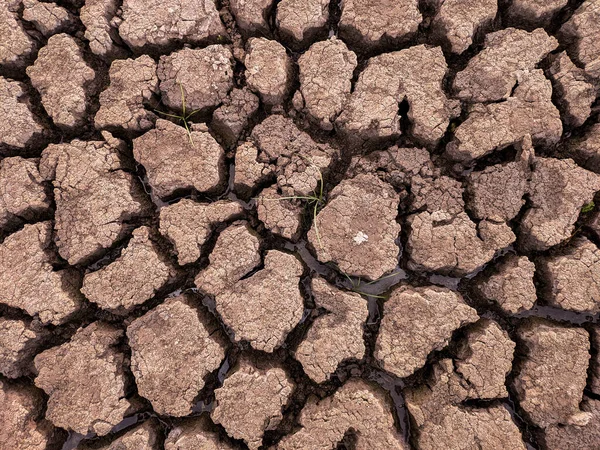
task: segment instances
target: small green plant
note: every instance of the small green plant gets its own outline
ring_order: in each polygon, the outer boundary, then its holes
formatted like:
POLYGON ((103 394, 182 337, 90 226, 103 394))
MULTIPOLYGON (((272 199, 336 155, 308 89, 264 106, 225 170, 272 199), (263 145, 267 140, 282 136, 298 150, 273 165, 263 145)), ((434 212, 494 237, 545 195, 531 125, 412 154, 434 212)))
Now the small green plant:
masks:
POLYGON ((588 203, 581 208, 581 213, 588 213, 594 210, 595 206, 595 204, 593 200, 588 203))
POLYGON ((183 87, 181 83, 178 83, 180 88, 181 93, 182 105, 182 114, 178 115, 172 114, 157 110, 154 110, 158 113, 164 116, 172 118, 177 119, 182 122, 187 132, 189 140, 192 146, 194 146, 193 140, 189 123, 189 120, 192 116, 200 111, 200 108, 187 113, 185 96, 183 87))

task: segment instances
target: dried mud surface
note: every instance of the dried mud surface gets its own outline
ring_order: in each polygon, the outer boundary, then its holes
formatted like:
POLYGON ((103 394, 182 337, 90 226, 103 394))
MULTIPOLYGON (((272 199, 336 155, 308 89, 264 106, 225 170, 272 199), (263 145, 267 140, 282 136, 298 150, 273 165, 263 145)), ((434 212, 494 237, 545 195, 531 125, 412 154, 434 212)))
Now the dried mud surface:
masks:
POLYGON ((600 0, 1 0, 0 11, 0 450, 600 450, 600 0))

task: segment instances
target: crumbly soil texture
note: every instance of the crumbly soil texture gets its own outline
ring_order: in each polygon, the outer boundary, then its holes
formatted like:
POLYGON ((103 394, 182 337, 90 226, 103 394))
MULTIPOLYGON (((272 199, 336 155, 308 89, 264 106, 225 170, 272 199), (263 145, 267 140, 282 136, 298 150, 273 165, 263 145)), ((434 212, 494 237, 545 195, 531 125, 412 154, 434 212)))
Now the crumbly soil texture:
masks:
POLYGON ((600 450, 600 0, 1 0, 0 5, 0 450, 600 450))

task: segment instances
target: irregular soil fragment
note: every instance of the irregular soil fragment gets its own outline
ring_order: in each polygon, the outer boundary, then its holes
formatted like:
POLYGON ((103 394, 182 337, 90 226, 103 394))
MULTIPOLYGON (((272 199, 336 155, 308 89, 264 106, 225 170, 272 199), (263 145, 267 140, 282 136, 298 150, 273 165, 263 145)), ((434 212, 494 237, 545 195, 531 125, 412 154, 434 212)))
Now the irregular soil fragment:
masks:
POLYGON ((135 59, 117 60, 112 63, 109 74, 110 78, 110 86, 100 94, 100 108, 95 117, 95 125, 97 129, 117 130, 121 129, 128 132, 144 131, 152 128, 157 116, 145 108, 145 104, 151 100, 152 96, 158 92, 158 78, 156 74, 156 63, 147 54, 135 59))
POLYGON ((35 322, 22 320, 12 320, 1 317, 0 320, 0 373, 9 378, 17 378, 23 376, 29 375, 33 366, 33 359, 47 335, 46 331, 35 322))
POLYGON ((180 265, 192 263, 201 257, 200 249, 218 223, 228 221, 240 215, 243 209, 239 203, 226 201, 220 201, 208 204, 201 204, 189 199, 183 199, 176 203, 160 209, 160 232, 172 242, 180 265))
POLYGON ((294 433, 283 438, 276 447, 280 450, 329 449, 335 448, 349 432, 355 440, 356 448, 361 449, 367 448, 393 450, 408 450, 407 446, 395 428, 391 403, 386 393, 380 388, 360 379, 350 379, 330 397, 320 400, 315 397, 311 397, 300 413, 299 421, 302 428, 294 433))
POLYGON ((411 124, 411 133, 414 138, 429 145, 435 145, 444 134, 451 118, 458 115, 458 102, 447 98, 442 88, 442 84, 447 70, 447 65, 440 47, 428 48, 424 44, 403 50, 380 55, 369 59, 366 67, 361 73, 352 94, 343 111, 336 121, 336 125, 347 135, 356 134, 359 140, 376 140, 397 138, 401 134, 399 104, 406 99, 409 105, 408 118, 411 124))
POLYGON ((23 0, 24 9, 22 13, 23 19, 31 23, 46 37, 65 31, 70 31, 74 25, 75 17, 67 10, 51 2, 41 2, 37 0, 23 0))
POLYGON ((160 89, 164 105, 170 109, 181 113, 185 104, 186 114, 196 110, 204 111, 217 106, 225 100, 229 91, 233 88, 233 57, 230 49, 222 45, 211 45, 205 48, 199 49, 185 48, 169 55, 160 56, 157 72, 160 82, 160 89))
POLYGON ((259 184, 267 179, 272 172, 272 168, 267 164, 258 161, 259 151, 253 143, 249 142, 244 142, 236 149, 235 160, 234 189, 240 196, 245 198, 250 196, 259 184))
POLYGON ((566 142, 566 150, 569 156, 573 158, 579 165, 595 172, 600 172, 600 123, 595 123, 581 136, 575 137, 566 142))
POLYGON ((588 332, 582 328, 570 328, 561 326, 539 319, 530 319, 518 329, 518 336, 527 350, 527 354, 514 381, 514 385, 520 405, 532 422, 543 428, 553 424, 566 424, 581 412, 579 407, 586 384, 590 345, 588 332))
POLYGON ((7 449, 30 450, 46 450, 53 440, 54 429, 47 420, 37 420, 43 416, 44 400, 40 392, 34 388, 29 386, 12 385, 0 379, 0 422, 2 426, 0 430, 0 440, 7 449))
POLYGON ((558 46, 557 40, 546 33, 542 28, 529 32, 512 28, 508 28, 485 35, 485 48, 470 60, 466 68, 457 73, 454 82, 454 88, 457 92, 457 98, 471 102, 477 102, 496 101, 508 98, 517 82, 522 83, 519 79, 519 72, 533 70, 536 66, 547 54, 558 46), (518 54, 518 59, 514 56, 518 54))
POLYGON ((276 428, 282 419, 282 411, 295 387, 294 383, 287 375, 283 369, 275 365, 255 366, 252 361, 244 359, 240 362, 238 367, 224 380, 223 386, 215 390, 215 406, 211 416, 215 422, 222 425, 231 437, 243 440, 251 450, 256 450, 261 446, 264 432, 276 428))
POLYGON ((567 5, 568 0, 513 0, 508 7, 507 12, 508 18, 510 22, 529 28, 539 28, 548 26, 553 18, 561 9, 567 5))
POLYGON ((508 396, 505 384, 506 377, 512 368, 513 355, 516 344, 511 340, 506 332, 495 322, 488 319, 483 319, 467 330, 465 339, 460 345, 455 364, 457 373, 465 380, 468 387, 467 398, 484 399, 502 398, 508 396))
POLYGON ((90 50, 95 54, 106 59, 113 59, 119 57, 123 57, 126 53, 124 49, 118 46, 121 42, 117 29, 119 21, 114 19, 121 3, 117 0, 85 0, 85 4, 80 8, 80 17, 81 21, 85 27, 85 36, 89 43, 90 50))
MULTIPOLYGON (((278 347, 282 345, 287 335, 298 323, 303 315, 304 308, 303 299, 299 290, 299 280, 303 270, 302 264, 295 256, 274 250, 267 252, 264 258, 264 268, 249 277, 238 281, 232 286, 216 294, 215 299, 217 311, 226 325, 232 328, 236 341, 247 340, 253 348, 267 352, 272 352, 278 347)), ((202 289, 202 283, 197 281, 197 285, 202 289)))
POLYGON ((510 254, 498 262, 496 268, 496 272, 490 275, 482 275, 476 279, 475 290, 487 299, 496 303, 506 312, 510 314, 515 314, 532 308, 537 298, 536 294, 536 290, 533 279, 535 271, 535 265, 527 257, 510 254))
POLYGON ((244 32, 248 34, 268 34, 270 30, 268 22, 274 0, 231 0, 230 5, 231 11, 239 28, 244 32))
POLYGON ((243 276, 247 274, 261 262, 259 251, 260 242, 258 238, 253 232, 248 223, 241 221, 231 225, 221 233, 209 258, 210 264, 205 270, 201 271, 195 279, 195 283, 199 289, 211 295, 226 294, 227 290, 233 287, 243 276))
POLYGON ((431 23, 432 32, 435 39, 439 41, 448 48, 451 52, 459 54, 463 52, 472 44, 474 36, 478 30, 488 28, 496 16, 498 7, 496 0, 487 0, 475 2, 468 0, 433 0, 433 2, 438 9, 431 23))
POLYGON ((563 25, 559 31, 560 40, 568 45, 569 54, 572 58, 583 66, 587 74, 597 79, 600 79, 600 42, 597 38, 600 31, 600 0, 590 0, 581 4, 567 22, 563 25))
POLYGON ((15 9, 10 8, 9 2, 4 1, 0 6, 0 71, 6 72, 9 75, 14 75, 23 69, 28 65, 37 46, 35 42, 26 32, 19 20, 15 9))
POLYGON ((0 160, 0 228, 13 225, 17 225, 24 220, 28 221, 33 220, 38 216, 47 212, 50 208, 50 203, 43 180, 38 171, 37 160, 25 159, 18 157, 11 157, 0 160))
POLYGON ((521 222, 519 239, 523 247, 527 250, 545 250, 569 238, 574 230, 574 225, 580 213, 581 208, 592 200, 593 196, 600 188, 600 176, 586 170, 578 166, 570 159, 560 160, 552 158, 537 158, 534 164, 530 194, 531 207, 525 213, 521 222))
POLYGON ((290 45, 296 48, 307 46, 319 36, 325 34, 327 22, 329 18, 329 0, 283 0, 277 4, 277 8, 275 22, 283 39, 290 45))
POLYGON ((425 212, 418 213, 408 217, 410 228, 406 249, 409 255, 409 268, 422 271, 429 271, 460 276, 468 274, 481 267, 493 258, 497 251, 510 245, 516 238, 511 229, 504 223, 497 223, 482 221, 476 225, 465 212, 453 215, 445 211, 438 211, 433 213, 425 212))
POLYGON ((345 274, 357 276, 365 276, 373 280, 394 269, 398 263, 399 248, 396 243, 401 227, 396 221, 400 197, 392 187, 374 175, 359 175, 352 179, 343 181, 333 189, 325 206, 318 214, 308 235, 308 240, 315 250, 319 260, 323 262, 334 261, 345 274))
POLYGON ((413 176, 410 183, 412 197, 411 211, 425 210, 430 212, 443 211, 453 214, 458 214, 464 211, 463 189, 461 182, 446 176, 441 176, 433 178, 427 177, 413 176))
POLYGON ((385 0, 346 0, 341 4, 342 12, 339 25, 341 37, 355 46, 370 50, 400 43, 406 41, 415 34, 422 19, 418 6, 418 0, 399 0, 395 1, 385 0))
POLYGON ((270 105, 277 105, 283 103, 290 91, 293 72, 292 63, 286 52, 285 47, 276 41, 263 38, 252 38, 248 40, 247 51, 244 63, 246 67, 246 80, 248 87, 259 95, 263 103, 270 105))
POLYGON ((41 49, 34 64, 26 69, 34 88, 38 90, 41 96, 41 101, 46 111, 56 125, 63 129, 70 130, 83 126, 86 120, 86 116, 91 99, 97 90, 96 73, 85 61, 81 44, 72 37, 66 34, 58 34, 49 38, 46 46, 41 49))
POLYGON ((57 258, 51 248, 52 236, 52 227, 50 222, 41 222, 31 225, 25 225, 23 229, 7 237, 0 246, 0 290, 2 294, 0 302, 16 308, 20 308, 26 311, 29 315, 38 317, 42 323, 60 324, 69 318, 69 316, 79 309, 81 302, 81 294, 79 293, 80 277, 76 271, 70 269, 54 271, 52 264, 57 258))
POLYGON ((104 141, 85 141, 75 140, 66 144, 49 145, 44 151, 40 163, 40 173, 44 179, 53 181, 56 206, 55 223, 55 239, 60 255, 73 265, 87 262, 104 249, 108 248, 125 235, 124 221, 148 212, 149 204, 141 186, 137 184, 132 175, 124 170, 129 164, 124 155, 126 147, 124 142, 114 138, 107 132, 103 132, 104 141))
POLYGON ((591 111, 591 107, 596 97, 597 89, 585 74, 583 70, 575 66, 565 51, 555 57, 549 69, 549 74, 553 84, 555 96, 558 98, 559 105, 565 125, 572 127, 577 127, 582 125, 590 115, 591 111))
POLYGON ((126 414, 131 404, 125 398, 125 389, 126 377, 124 371, 125 355, 119 351, 115 347, 123 335, 122 331, 110 325, 99 322, 95 322, 86 327, 79 329, 69 342, 45 351, 37 356, 34 361, 38 374, 34 383, 50 396, 45 417, 53 422, 56 426, 85 435, 91 432, 105 436, 126 414))
POLYGON ((333 287, 321 278, 314 278, 312 282, 312 293, 317 307, 326 310, 315 319, 303 341, 299 345, 295 353, 295 358, 301 363, 306 374, 317 383, 321 383, 327 380, 335 371, 340 363, 348 359, 363 359, 365 352, 365 346, 363 336, 363 327, 368 315, 367 303, 360 295, 343 291, 333 287))
POLYGON ((425 364, 428 354, 435 350, 440 350, 448 344, 454 330, 479 319, 477 312, 466 304, 460 295, 447 289, 432 286, 419 288, 404 287, 394 290, 384 305, 384 314, 375 347, 374 356, 384 369, 400 377, 406 377, 425 364))
POLYGON ((600 401, 585 397, 582 404, 581 420, 578 420, 574 423, 563 426, 559 425, 552 425, 546 429, 544 438, 547 450, 596 450, 600 441, 600 401))
MULTIPOLYGON (((511 96, 505 101, 497 103, 476 104, 471 107, 467 119, 457 127, 453 140, 447 145, 446 150, 450 157, 461 162, 468 162, 522 141, 527 135, 531 136, 534 144, 549 146, 555 144, 560 140, 563 130, 559 112, 551 101, 552 91, 551 82, 545 78, 542 70, 535 70, 518 72, 518 84, 511 96)), ((481 79, 481 75, 478 71, 475 77, 481 79)))
POLYGON ((121 9, 121 22, 119 26, 119 34, 126 44, 135 51, 158 50, 164 51, 177 44, 185 43, 196 45, 217 40, 217 38, 226 36, 225 29, 220 19, 214 0, 201 0, 190 2, 179 0, 124 0, 121 9))
POLYGON ((143 424, 139 425, 105 445, 79 445, 76 450, 159 450, 160 432, 154 421, 146 420, 143 424))
POLYGON ((342 110, 346 100, 350 95, 352 84, 353 72, 357 65, 357 58, 355 53, 348 49, 343 41, 333 37, 328 40, 315 43, 298 59, 300 84, 300 92, 302 96, 304 107, 309 115, 315 120, 320 127, 326 130, 333 130, 333 123, 342 110))
POLYGON ((543 275, 547 294, 544 298, 550 305, 573 311, 593 313, 600 311, 600 251, 595 244, 583 237, 572 241, 570 246, 559 254, 540 258, 540 271, 543 275))
POLYGON ((175 416, 185 416, 191 413, 195 398, 204 385, 204 377, 219 367, 225 356, 226 345, 215 324, 182 295, 168 300, 134 321, 127 329, 127 335, 132 352, 131 367, 140 395, 151 401, 154 410, 160 414, 175 416))
POLYGON ((231 91, 229 96, 225 99, 223 104, 214 112, 212 119, 211 126, 220 136, 223 140, 226 146, 230 147, 234 146, 251 119, 259 109, 259 98, 247 89, 236 89, 231 91))
POLYGON ((224 156, 224 150, 208 132, 191 130, 189 135, 185 128, 163 119, 157 119, 155 128, 147 132, 133 141, 133 153, 135 160, 144 166, 151 187, 158 197, 164 198, 176 193, 177 190, 192 189, 202 192, 210 192, 218 190, 224 182, 225 177, 224 156))
POLYGON ((302 216, 305 208, 301 205, 279 194, 276 187, 269 187, 262 191, 256 200, 258 218, 272 233, 294 241, 300 237, 302 216))
POLYGON ((7 147, 22 150, 30 147, 39 145, 43 140, 44 128, 37 116, 30 109, 31 105, 29 97, 26 91, 26 87, 23 83, 0 77, 0 150, 4 151, 7 147))
POLYGON ((100 308, 118 312, 123 312, 150 299, 174 274, 173 270, 157 250, 151 239, 149 227, 141 227, 133 231, 132 238, 122 251, 120 257, 110 264, 96 271, 85 275, 81 292, 91 301, 97 304, 100 308))
POLYGON ((204 415, 199 418, 196 418, 178 425, 171 430, 165 442, 165 450, 234 450, 234 447, 223 440, 218 433, 212 430, 208 419, 204 415))

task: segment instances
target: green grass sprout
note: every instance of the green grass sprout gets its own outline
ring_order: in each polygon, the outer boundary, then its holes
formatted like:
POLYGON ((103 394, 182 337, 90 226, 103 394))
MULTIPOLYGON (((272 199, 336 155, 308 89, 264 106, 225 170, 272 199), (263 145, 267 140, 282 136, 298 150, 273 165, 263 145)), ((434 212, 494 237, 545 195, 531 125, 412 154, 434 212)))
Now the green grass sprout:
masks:
POLYGON ((200 111, 200 109, 193 110, 189 113, 187 113, 186 103, 184 91, 182 84, 178 82, 180 89, 181 93, 182 105, 182 114, 180 115, 172 114, 157 110, 154 110, 158 113, 166 117, 177 119, 182 122, 185 128, 188 135, 189 140, 192 146, 194 146, 193 140, 189 123, 189 119, 194 115, 200 111))

